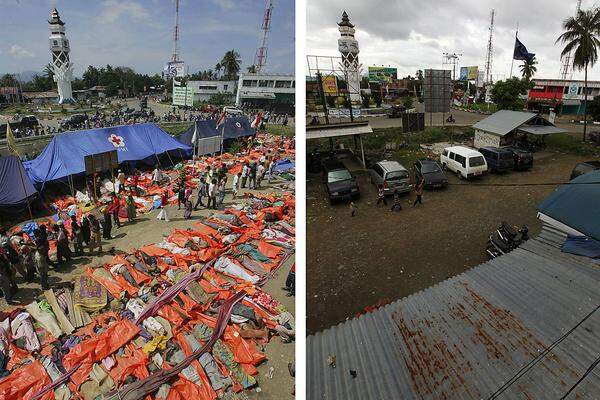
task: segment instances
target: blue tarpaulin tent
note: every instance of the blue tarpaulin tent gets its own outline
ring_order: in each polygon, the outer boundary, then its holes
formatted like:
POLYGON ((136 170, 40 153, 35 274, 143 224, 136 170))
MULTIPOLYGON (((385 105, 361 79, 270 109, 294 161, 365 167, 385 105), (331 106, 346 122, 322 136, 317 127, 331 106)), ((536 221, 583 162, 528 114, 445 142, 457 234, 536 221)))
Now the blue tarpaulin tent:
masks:
POLYGON ((185 132, 179 137, 179 141, 189 146, 192 146, 192 139, 194 134, 194 130, 196 130, 198 139, 220 136, 222 133, 225 140, 255 135, 255 132, 248 118, 244 116, 238 117, 230 117, 226 118, 224 125, 218 129, 216 129, 216 120, 205 120, 197 121, 185 132))
POLYGON ((5 207, 23 205, 27 204, 27 200, 38 194, 27 175, 26 171, 18 158, 13 155, 8 157, 0 157, 0 206, 5 207))
POLYGON ((181 143, 162 130, 155 124, 147 123, 63 133, 55 136, 38 157, 24 164, 31 181, 36 185, 85 172, 84 156, 88 155, 117 150, 119 163, 141 161, 151 164, 155 163, 157 155, 167 152, 173 152, 188 156, 191 152, 191 148, 181 143))
POLYGON ((539 212, 587 236, 596 240, 600 240, 600 170, 598 170, 581 175, 569 182, 569 184, 560 186, 539 205, 539 212))

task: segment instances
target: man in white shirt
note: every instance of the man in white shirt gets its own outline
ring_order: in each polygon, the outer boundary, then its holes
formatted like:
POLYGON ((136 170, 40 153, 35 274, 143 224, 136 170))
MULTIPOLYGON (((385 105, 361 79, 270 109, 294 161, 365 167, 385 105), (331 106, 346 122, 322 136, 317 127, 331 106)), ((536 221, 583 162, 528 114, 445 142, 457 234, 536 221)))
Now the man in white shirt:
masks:
POLYGON ((263 164, 264 163, 259 163, 259 164, 257 167, 256 188, 259 189, 261 188, 261 182, 264 176, 265 168, 263 164))
POLYGON ((248 164, 246 162, 243 166, 241 174, 241 188, 245 188, 246 186, 249 170, 248 164))
POLYGON ((233 199, 235 199, 237 195, 239 188, 240 183, 240 179, 242 174, 240 171, 238 174, 234 175, 233 180, 232 191, 233 195, 233 199))
POLYGON ((216 208, 217 184, 217 183, 216 179, 212 179, 209 184, 208 191, 208 196, 209 196, 207 209, 211 207, 211 201, 215 210, 216 208))

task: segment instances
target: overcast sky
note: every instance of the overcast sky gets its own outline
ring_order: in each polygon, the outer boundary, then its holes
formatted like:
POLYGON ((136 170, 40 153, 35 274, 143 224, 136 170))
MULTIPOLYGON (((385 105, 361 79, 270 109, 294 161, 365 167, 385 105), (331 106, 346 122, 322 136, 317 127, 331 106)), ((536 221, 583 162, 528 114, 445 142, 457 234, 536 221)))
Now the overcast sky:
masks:
MULTIPOLYGON (((538 61, 536 78, 558 78, 560 74, 560 55, 562 48, 554 43, 562 31, 561 25, 564 19, 575 13, 577 0, 369 0, 307 0, 307 53, 318 55, 338 55, 337 42, 339 35, 337 24, 341 18, 342 11, 346 10, 357 31, 356 36, 360 50, 359 58, 365 75, 369 65, 380 65, 397 67, 399 76, 414 75, 416 70, 427 68, 442 68, 442 52, 463 53, 458 66, 478 65, 483 70, 488 40, 491 8, 495 8, 493 74, 495 79, 508 77, 510 70, 516 27, 519 23, 519 38, 531 53, 535 53, 538 61)), ((600 62, 589 73, 589 79, 600 80, 600 62)), ((599 0, 582 0, 582 9, 600 4, 599 0)), ((519 74, 519 61, 515 60, 513 75, 519 74)), ((573 79, 583 78, 584 73, 575 71, 573 79)))
MULTIPOLYGON (((139 72, 152 74, 161 72, 164 63, 169 61, 172 50, 172 35, 175 16, 174 0, 0 0, 0 73, 30 70, 41 71, 51 58, 48 47, 49 27, 47 21, 53 6, 57 7, 66 27, 67 35, 72 46, 71 59, 75 65, 75 70, 77 77, 90 65, 100 66, 108 64, 130 66, 139 72)), ((211 68, 219 61, 227 50, 235 49, 241 54, 244 68, 252 63, 258 40, 266 0, 181 0, 180 39, 180 56, 190 67, 190 72, 211 68)), ((267 72, 294 73, 294 0, 277 0, 274 6, 267 65, 267 72)))

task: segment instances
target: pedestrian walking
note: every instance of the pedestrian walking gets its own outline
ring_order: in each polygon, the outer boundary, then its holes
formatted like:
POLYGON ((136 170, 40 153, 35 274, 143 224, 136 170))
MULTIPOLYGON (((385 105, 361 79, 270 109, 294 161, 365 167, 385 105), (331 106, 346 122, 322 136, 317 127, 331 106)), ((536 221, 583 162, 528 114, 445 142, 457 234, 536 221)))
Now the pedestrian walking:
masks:
MULTIPOLYGON (((102 253, 102 246, 100 232, 100 224, 98 220, 97 220, 95 216, 90 214, 87 218, 89 222, 90 231, 89 251, 91 255, 97 247, 98 249, 98 254, 102 253)), ((110 237, 110 230, 109 235, 110 237)), ((110 222, 110 217, 109 220, 110 222)))
POLYGON ((134 221, 136 217, 136 209, 135 202, 133 198, 132 193, 130 192, 126 199, 126 206, 128 222, 134 222, 134 221))
POLYGON ((384 205, 387 206, 387 201, 385 197, 385 193, 383 185, 379 185, 378 188, 378 197, 376 203, 376 205, 379 205, 382 201, 384 205))
POLYGON ((394 201, 391 208, 391 211, 395 211, 396 210, 400 211, 402 210, 401 199, 400 201, 400 196, 397 190, 395 190, 394 193, 394 201))
POLYGON ((208 189, 208 203, 207 208, 211 208, 211 204, 212 204, 214 209, 216 209, 217 208, 216 201, 218 186, 217 188, 217 180, 213 178, 210 183, 208 189))
POLYGON ((248 179, 249 167, 247 163, 244 163, 241 174, 241 188, 246 188, 247 180, 248 179))
POLYGON ((197 210, 198 206, 202 206, 203 207, 205 206, 202 200, 204 198, 203 197, 207 196, 207 186, 206 179, 204 176, 200 178, 200 182, 198 186, 198 192, 196 204, 194 206, 194 210, 197 210))
POLYGON ((241 178, 241 172, 238 172, 238 174, 234 175, 233 179, 232 190, 232 198, 235 199, 236 199, 239 189, 241 178))
POLYGON ((422 205, 422 198, 424 186, 424 181, 422 178, 417 185, 415 189, 416 198, 413 204, 413 207, 415 207, 417 203, 418 203, 422 205))
POLYGON ((168 194, 166 189, 162 194, 161 199, 161 209, 158 215, 157 214, 157 219, 160 220, 164 219, 166 222, 170 222, 166 208, 168 204, 168 194))

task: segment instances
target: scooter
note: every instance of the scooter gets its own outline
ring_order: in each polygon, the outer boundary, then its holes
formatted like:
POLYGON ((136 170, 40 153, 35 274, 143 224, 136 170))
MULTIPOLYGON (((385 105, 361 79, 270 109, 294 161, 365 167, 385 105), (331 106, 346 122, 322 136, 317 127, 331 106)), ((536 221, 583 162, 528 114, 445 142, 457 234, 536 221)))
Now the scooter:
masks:
POLYGON ((515 249, 524 242, 529 239, 528 232, 528 228, 525 224, 520 228, 518 230, 504 222, 502 222, 498 228, 489 237, 486 252, 491 258, 495 258, 505 254, 515 249))

